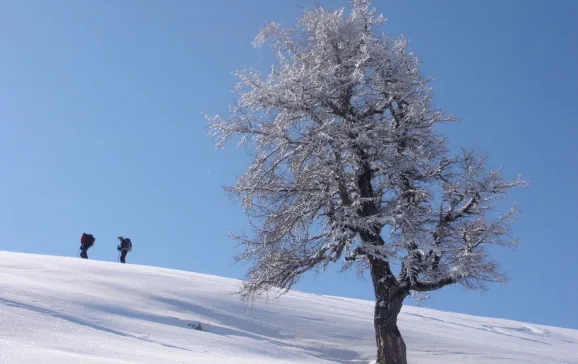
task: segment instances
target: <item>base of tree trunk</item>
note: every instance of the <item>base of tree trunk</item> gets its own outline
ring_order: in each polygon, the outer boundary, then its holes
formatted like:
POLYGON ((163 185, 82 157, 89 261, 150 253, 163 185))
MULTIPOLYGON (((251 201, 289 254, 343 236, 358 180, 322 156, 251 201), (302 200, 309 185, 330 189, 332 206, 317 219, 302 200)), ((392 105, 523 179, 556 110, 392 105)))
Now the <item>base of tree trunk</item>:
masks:
POLYGON ((406 350, 406 346, 400 332, 395 324, 387 326, 376 325, 376 330, 377 352, 377 364, 407 364, 406 350))

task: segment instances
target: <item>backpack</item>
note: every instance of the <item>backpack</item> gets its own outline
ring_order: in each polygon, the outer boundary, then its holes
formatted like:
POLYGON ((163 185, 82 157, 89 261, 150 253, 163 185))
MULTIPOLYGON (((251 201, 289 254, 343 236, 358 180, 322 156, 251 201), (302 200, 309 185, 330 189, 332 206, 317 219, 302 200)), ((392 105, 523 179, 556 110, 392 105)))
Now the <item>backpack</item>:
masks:
POLYGON ((126 250, 127 252, 131 252, 132 250, 132 243, 130 239, 126 238, 125 237, 122 241, 121 246, 121 250, 126 250))
POLYGON ((92 234, 89 234, 83 233, 81 237, 81 244, 85 246, 90 247, 94 244, 95 240, 96 240, 92 234))

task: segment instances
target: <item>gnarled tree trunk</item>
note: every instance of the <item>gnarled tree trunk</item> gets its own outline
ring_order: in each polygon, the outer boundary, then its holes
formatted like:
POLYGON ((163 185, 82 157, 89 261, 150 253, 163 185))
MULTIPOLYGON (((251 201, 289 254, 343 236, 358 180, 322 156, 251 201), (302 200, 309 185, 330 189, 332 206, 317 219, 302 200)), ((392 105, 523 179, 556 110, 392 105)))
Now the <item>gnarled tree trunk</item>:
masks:
POLYGON ((398 298, 392 302, 377 301, 375 308, 374 325, 376 334, 377 354, 377 364, 407 364, 406 351, 406 347, 403 339, 397 326, 397 317, 402 305, 401 300, 398 298))
POLYGON ((407 364, 406 347, 403 339, 397 326, 397 318, 402 307, 403 301, 408 294, 406 290, 399 286, 395 278, 392 274, 387 263, 383 261, 373 260, 371 263, 371 270, 376 299, 375 303, 374 318, 374 324, 377 348, 377 364, 407 364))

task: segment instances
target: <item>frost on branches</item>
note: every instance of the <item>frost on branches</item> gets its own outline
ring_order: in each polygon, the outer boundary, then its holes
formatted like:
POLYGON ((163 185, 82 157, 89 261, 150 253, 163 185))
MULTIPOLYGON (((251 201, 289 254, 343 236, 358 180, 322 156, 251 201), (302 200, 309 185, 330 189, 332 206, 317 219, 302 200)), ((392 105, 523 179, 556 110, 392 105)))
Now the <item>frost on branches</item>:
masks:
POLYGON ((470 287, 481 287, 486 282, 502 282, 505 278, 487 254, 487 247, 494 245, 511 245, 516 242, 509 237, 510 226, 516 214, 515 208, 499 216, 494 209, 494 200, 503 199, 510 188, 523 185, 521 180, 505 181, 498 170, 488 170, 484 157, 470 150, 450 155, 445 139, 434 131, 436 123, 454 120, 440 110, 432 109, 432 92, 419 72, 417 58, 407 50, 405 39, 378 34, 374 29, 385 21, 365 0, 352 0, 349 15, 344 10, 328 11, 320 7, 304 12, 294 29, 284 28, 274 23, 267 24, 256 37, 255 46, 269 45, 278 60, 266 76, 253 69, 237 71, 236 100, 227 116, 208 117, 211 132, 217 139, 217 147, 223 147, 229 139, 239 137, 252 153, 252 164, 227 191, 241 202, 252 223, 253 234, 236 236, 245 249, 238 259, 253 261, 241 293, 250 298, 273 288, 289 289, 307 270, 324 268, 328 263, 340 261, 347 266, 356 262, 370 271, 376 296, 375 323, 379 363, 405 363, 405 346, 395 323, 404 298, 413 292, 427 292, 457 283, 470 287), (391 270, 392 261, 402 268, 398 273, 391 270))

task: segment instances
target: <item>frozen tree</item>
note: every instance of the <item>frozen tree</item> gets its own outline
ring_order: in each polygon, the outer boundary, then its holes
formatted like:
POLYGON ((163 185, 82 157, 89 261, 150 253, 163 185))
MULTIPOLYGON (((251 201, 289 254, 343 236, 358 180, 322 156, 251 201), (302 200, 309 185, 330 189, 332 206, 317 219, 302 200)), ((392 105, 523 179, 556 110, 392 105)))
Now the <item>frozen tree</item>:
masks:
POLYGON ((218 148, 234 137, 251 152, 251 165, 226 191, 241 202, 254 228, 250 235, 235 235, 244 249, 237 259, 253 262, 240 293, 248 299, 272 289, 289 290, 309 269, 324 269, 328 263, 341 261, 346 267, 355 264, 369 270, 375 294, 374 323, 377 347, 377 362, 381 364, 406 364, 406 348, 397 326, 397 317, 407 295, 437 290, 451 284, 482 288, 485 282, 503 282, 505 278, 488 254, 488 246, 515 244, 509 233, 516 209, 500 214, 496 212, 495 201, 504 197, 511 188, 525 184, 522 180, 504 181, 499 171, 487 168, 485 158, 472 150, 450 154, 445 139, 435 131, 436 123, 453 120, 443 112, 432 108, 432 92, 418 70, 418 60, 407 48, 403 37, 395 38, 377 33, 375 29, 385 21, 370 5, 369 0, 352 0, 349 14, 344 9, 328 11, 320 7, 304 11, 295 28, 282 27, 272 22, 264 26, 256 38, 255 46, 269 44, 277 61, 266 75, 252 69, 237 72, 236 98, 227 116, 206 117, 218 148))

